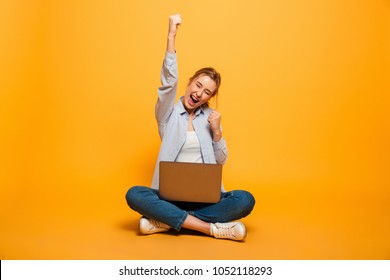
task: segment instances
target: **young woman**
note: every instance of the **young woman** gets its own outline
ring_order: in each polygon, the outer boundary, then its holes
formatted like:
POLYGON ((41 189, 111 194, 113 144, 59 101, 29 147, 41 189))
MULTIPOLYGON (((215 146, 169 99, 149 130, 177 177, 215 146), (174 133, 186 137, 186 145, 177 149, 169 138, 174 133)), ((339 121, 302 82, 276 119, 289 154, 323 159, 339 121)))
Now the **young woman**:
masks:
POLYGON ((153 178, 152 187, 136 186, 129 189, 125 197, 130 208, 142 215, 139 224, 141 234, 149 234, 167 231, 172 228, 178 231, 182 228, 198 231, 210 236, 240 241, 246 238, 246 229, 243 223, 238 220, 248 215, 253 209, 255 202, 254 198, 249 192, 242 190, 236 190, 227 192, 221 186, 221 198, 220 202, 213 204, 190 203, 165 201, 159 197, 158 190, 159 173, 158 168, 160 161, 173 161, 221 164, 225 163, 227 156, 226 142, 222 136, 221 125, 221 115, 216 111, 209 108, 208 103, 211 98, 216 96, 221 82, 220 74, 214 68, 203 68, 198 71, 189 79, 184 96, 175 104, 177 85, 178 70, 176 58, 175 37, 182 20, 180 15, 174 15, 169 17, 169 29, 166 53, 161 72, 161 85, 158 90, 158 98, 155 108, 155 112, 160 136, 162 141, 153 178))

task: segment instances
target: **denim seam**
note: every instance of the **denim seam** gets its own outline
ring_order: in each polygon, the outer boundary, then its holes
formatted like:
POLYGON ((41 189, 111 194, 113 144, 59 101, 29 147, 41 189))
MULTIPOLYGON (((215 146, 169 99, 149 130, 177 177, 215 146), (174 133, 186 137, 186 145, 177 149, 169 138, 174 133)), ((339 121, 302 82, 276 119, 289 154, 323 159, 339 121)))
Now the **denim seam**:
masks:
POLYGON ((179 221, 177 226, 173 228, 176 229, 174 230, 180 231, 185 220, 189 214, 188 212, 184 211, 184 213, 182 217, 179 221))

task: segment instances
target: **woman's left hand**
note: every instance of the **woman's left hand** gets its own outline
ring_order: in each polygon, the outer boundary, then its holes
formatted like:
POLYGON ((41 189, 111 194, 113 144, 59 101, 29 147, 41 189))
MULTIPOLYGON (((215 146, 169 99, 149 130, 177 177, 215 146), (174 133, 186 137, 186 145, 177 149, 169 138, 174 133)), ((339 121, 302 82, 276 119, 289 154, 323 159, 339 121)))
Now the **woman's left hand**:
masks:
POLYGON ((214 110, 213 110, 209 116, 208 119, 211 129, 213 133, 214 139, 215 142, 219 141, 222 137, 222 134, 220 126, 221 121, 221 117, 220 113, 214 110))

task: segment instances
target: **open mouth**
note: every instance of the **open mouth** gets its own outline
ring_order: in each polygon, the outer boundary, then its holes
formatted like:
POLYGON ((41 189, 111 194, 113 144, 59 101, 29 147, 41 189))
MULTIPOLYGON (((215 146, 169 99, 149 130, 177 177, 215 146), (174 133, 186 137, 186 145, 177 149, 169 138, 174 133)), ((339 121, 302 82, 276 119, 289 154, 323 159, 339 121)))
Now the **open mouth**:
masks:
POLYGON ((191 106, 192 106, 198 103, 200 101, 198 100, 193 96, 191 95, 189 99, 189 102, 191 106))

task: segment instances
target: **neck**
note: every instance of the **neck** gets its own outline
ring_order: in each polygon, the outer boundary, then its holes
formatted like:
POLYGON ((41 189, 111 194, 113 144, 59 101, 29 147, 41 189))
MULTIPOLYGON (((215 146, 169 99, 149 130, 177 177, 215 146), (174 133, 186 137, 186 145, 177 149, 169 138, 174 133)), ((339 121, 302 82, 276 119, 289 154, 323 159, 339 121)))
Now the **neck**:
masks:
POLYGON ((189 116, 194 116, 195 114, 195 112, 197 108, 191 109, 189 109, 185 106, 184 101, 184 99, 182 102, 184 107, 187 112, 189 116))

